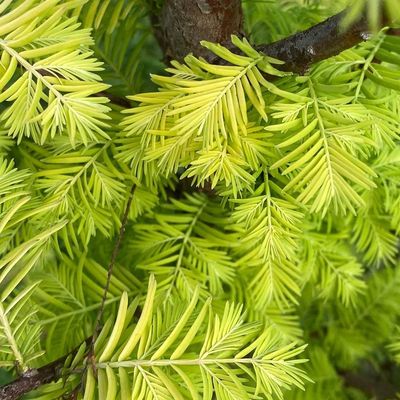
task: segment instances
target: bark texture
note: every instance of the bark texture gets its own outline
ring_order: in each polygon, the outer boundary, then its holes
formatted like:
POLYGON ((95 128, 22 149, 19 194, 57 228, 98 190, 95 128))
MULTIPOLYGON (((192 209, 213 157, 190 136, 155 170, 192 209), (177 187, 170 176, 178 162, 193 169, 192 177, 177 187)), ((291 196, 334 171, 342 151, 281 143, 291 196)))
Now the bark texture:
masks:
POLYGON ((155 27, 156 36, 164 53, 167 62, 173 59, 182 61, 185 56, 190 53, 206 58, 210 58, 210 52, 199 44, 201 40, 205 40, 218 43, 229 43, 231 34, 241 34, 243 18, 241 4, 241 0, 166 0, 159 16, 153 16, 153 23, 155 27))
MULTIPOLYGON (((189 53, 202 57, 214 63, 225 63, 199 44, 202 39, 223 44, 234 52, 239 52, 230 42, 230 35, 235 34, 242 35, 243 23, 241 0, 165 0, 164 6, 160 14, 153 18, 156 36, 165 55, 166 63, 173 59, 180 61, 189 53)), ((342 22, 348 10, 345 10, 306 30, 270 44, 263 44, 255 47, 259 51, 286 62, 280 69, 297 73, 304 74, 312 64, 333 56, 370 38, 369 28, 366 13, 344 30, 342 22)), ((381 26, 391 23, 382 15, 381 26)))
POLYGON ((63 357, 55 361, 40 368, 29 370, 18 378, 18 379, 4 386, 0 387, 0 400, 16 400, 21 398, 24 394, 34 390, 40 386, 49 383, 58 379, 66 357, 63 357))
MULTIPOLYGON (((270 44, 257 46, 257 50, 286 62, 280 69, 297 73, 304 73, 312 64, 336 55, 345 50, 352 47, 361 42, 367 40, 370 36, 367 17, 364 15, 345 30, 344 31, 342 22, 346 14, 346 10, 312 27, 307 30, 297 33, 287 38, 270 44)), ((382 19, 382 26, 386 22, 382 19)))

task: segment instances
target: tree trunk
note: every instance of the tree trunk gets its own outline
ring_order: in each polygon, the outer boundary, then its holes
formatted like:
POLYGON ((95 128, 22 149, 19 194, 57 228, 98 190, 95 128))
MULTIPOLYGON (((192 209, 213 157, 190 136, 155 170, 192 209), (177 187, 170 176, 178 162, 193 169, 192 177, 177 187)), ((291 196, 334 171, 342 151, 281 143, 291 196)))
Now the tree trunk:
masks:
POLYGON ((200 40, 205 40, 218 43, 229 43, 231 34, 241 34, 242 30, 243 15, 241 5, 241 0, 166 0, 160 14, 153 17, 153 24, 155 27, 155 33, 162 49, 167 62, 173 59, 180 61, 189 53, 208 59, 211 53, 200 45, 200 40))

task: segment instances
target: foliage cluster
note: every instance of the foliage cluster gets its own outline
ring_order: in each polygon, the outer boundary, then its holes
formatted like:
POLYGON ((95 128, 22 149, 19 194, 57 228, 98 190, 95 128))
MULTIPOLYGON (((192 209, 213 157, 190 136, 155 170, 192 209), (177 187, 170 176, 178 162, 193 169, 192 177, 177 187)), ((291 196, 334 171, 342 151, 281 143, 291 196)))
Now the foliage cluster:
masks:
MULTIPOLYGON (((342 371, 354 371, 366 364, 378 367, 388 360, 399 362, 400 272, 398 257, 400 225, 400 38, 384 28, 363 44, 315 65, 303 77, 279 71, 282 62, 257 52, 246 39, 231 38, 240 55, 206 41, 203 45, 225 62, 217 66, 189 54, 183 63, 173 62, 163 74, 148 16, 154 5, 143 0, 1 0, 0 11, 0 366, 12 380, 69 353, 60 380, 39 388, 25 398, 51 400, 76 392, 83 399, 334 399, 368 399, 365 393, 344 383, 342 371), (126 235, 106 293, 103 327, 96 340, 94 361, 87 361, 88 346, 107 281, 107 267, 132 184, 135 188, 126 235)), ((347 5, 347 1, 267 0, 242 2, 250 41, 265 44, 307 27, 347 5)), ((369 1, 371 27, 377 26, 376 1, 369 1)), ((389 11, 396 18, 399 11, 394 1, 387 1, 389 11)), ((354 18, 363 2, 355 1, 349 18, 354 18)))

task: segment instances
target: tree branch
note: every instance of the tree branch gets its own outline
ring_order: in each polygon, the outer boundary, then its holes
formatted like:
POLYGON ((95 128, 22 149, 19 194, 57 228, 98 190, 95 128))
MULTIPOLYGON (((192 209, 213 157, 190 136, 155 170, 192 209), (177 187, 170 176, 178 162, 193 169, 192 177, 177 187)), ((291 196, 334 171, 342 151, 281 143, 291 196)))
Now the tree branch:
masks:
MULTIPOLYGON (((0 400, 19 400, 23 395, 32 391, 43 385, 56 381, 61 377, 61 373, 64 366, 65 362, 70 355, 75 355, 81 346, 81 344, 76 348, 71 351, 71 352, 48 364, 36 369, 31 369, 22 374, 19 378, 5 385, 0 387, 0 400)), ((91 338, 85 340, 86 344, 90 344, 91 338)))
POLYGON ((128 221, 129 213, 132 203, 136 186, 135 182, 131 187, 128 198, 127 202, 122 219, 120 228, 118 236, 114 246, 109 264, 107 270, 107 276, 106 283, 104 289, 101 303, 96 319, 93 335, 91 339, 91 344, 88 356, 88 359, 94 358, 94 348, 97 337, 100 330, 101 325, 101 320, 103 316, 105 305, 114 268, 120 249, 125 232, 128 221))
MULTIPOLYGON (((213 63, 225 63, 209 51, 201 46, 199 42, 205 40, 222 44, 234 52, 240 51, 230 43, 231 34, 242 34, 243 22, 243 15, 240 0, 165 0, 161 14, 153 16, 153 24, 156 36, 164 52, 166 60, 176 59, 180 61, 189 53, 202 57, 213 63)), ((306 30, 270 44, 262 44, 255 47, 258 51, 286 62, 279 69, 304 74, 312 64, 331 57, 364 41, 371 37, 367 15, 367 11, 357 20, 344 29, 343 21, 347 14, 348 10, 343 11, 306 30)), ((382 9, 380 27, 384 27, 391 22, 386 16, 384 10, 385 0, 381 0, 382 9)))
MULTIPOLYGON (((256 46, 257 50, 285 62, 279 69, 302 74, 307 71, 310 66, 319 61, 329 58, 370 38, 369 26, 367 18, 365 14, 358 20, 351 24, 347 29, 343 30, 343 20, 347 13, 347 9, 308 29, 276 42, 270 44, 256 46)), ((381 28, 389 21, 382 17, 381 28)))
POLYGON ((66 357, 61 358, 38 369, 29 370, 14 381, 4 386, 0 387, 0 399, 5 400, 16 400, 26 393, 36 389, 40 386, 52 382, 58 378, 66 357))

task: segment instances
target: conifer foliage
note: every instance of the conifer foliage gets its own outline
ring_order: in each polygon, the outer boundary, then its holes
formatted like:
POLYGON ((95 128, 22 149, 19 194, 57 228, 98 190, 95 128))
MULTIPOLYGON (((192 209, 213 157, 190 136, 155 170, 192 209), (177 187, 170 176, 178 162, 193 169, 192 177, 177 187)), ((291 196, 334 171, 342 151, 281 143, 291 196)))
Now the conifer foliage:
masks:
POLYGON ((229 45, 202 41, 212 56, 209 60, 190 54, 163 67, 151 23, 162 7, 163 1, 127 0, 0 0, 0 397, 48 400, 68 398, 90 400, 247 399, 303 400, 384 398, 377 390, 359 383, 373 378, 383 383, 392 400, 400 390, 400 268, 399 259, 400 211, 400 38, 394 24, 400 20, 400 5, 397 0, 344 1, 290 0, 243 1, 245 37, 232 35, 229 45), (301 75, 286 71, 284 62, 259 51, 256 45, 270 43, 316 24, 346 7, 348 11, 339 28, 344 30, 360 18, 367 2, 369 31, 363 43, 315 64, 301 75))

